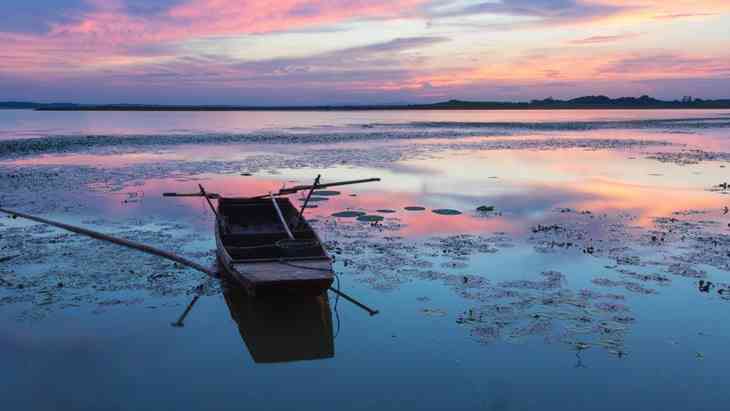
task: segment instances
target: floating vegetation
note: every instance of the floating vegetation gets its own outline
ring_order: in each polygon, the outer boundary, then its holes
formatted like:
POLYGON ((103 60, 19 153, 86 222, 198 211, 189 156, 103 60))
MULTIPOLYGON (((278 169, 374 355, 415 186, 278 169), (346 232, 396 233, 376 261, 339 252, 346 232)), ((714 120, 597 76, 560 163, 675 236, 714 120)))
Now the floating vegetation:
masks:
POLYGON ((383 216, 375 215, 362 215, 357 217, 357 220, 363 222, 379 222, 385 219, 384 218, 383 216))
POLYGON ((468 264, 465 263, 460 261, 447 261, 449 262, 445 262, 440 265, 442 268, 453 269, 464 269, 468 267, 468 264))
POLYGON ((659 152, 650 154, 647 158, 659 161, 665 163, 671 163, 681 165, 692 165, 707 161, 722 161, 726 162, 730 161, 730 153, 726 152, 713 152, 697 149, 686 149, 675 152, 659 152))
POLYGON ((0 263, 3 263, 11 260, 17 257, 19 257, 19 255, 11 255, 7 256, 0 256, 0 263))
MULTIPOLYGON (((132 250, 67 233, 46 226, 35 224, 4 228, 0 237, 0 249, 11 247, 20 254, 13 259, 13 271, 5 271, 6 264, 0 265, 0 290, 9 289, 13 292, 0 300, 0 306, 11 304, 32 303, 19 314, 19 319, 30 320, 42 318, 48 313, 62 308, 86 306, 94 312, 101 312, 97 308, 118 305, 140 304, 144 300, 143 296, 127 297, 130 292, 139 293, 156 298, 164 298, 185 296, 200 283, 201 277, 198 273, 162 259, 132 250), (120 261, 135 261, 133 265, 119 264, 120 261), (78 264, 78 261, 93 261, 93 264, 78 264), (114 297, 109 297, 109 293, 119 293, 114 297)), ((210 238, 176 222, 157 221, 150 223, 138 220, 125 222, 85 221, 84 225, 103 225, 106 231, 127 239, 163 248, 201 262, 204 265, 213 265, 215 254, 210 248, 210 238)))
MULTIPOLYGON (((466 234, 432 237, 422 241, 413 241, 388 233, 387 228, 381 236, 375 231, 339 223, 325 226, 329 234, 337 233, 337 241, 328 243, 327 247, 338 252, 338 262, 345 270, 340 272, 377 290, 391 291, 414 281, 436 281, 444 284, 465 301, 469 306, 455 317, 454 321, 467 329, 470 335, 480 343, 488 344, 497 341, 516 343, 537 337, 547 341, 580 341, 591 346, 604 348, 611 356, 615 352, 625 353, 624 336, 636 322, 628 307, 618 303, 625 300, 625 296, 614 293, 605 293, 587 289, 570 290, 568 274, 550 269, 522 279, 491 280, 484 275, 473 272, 472 257, 489 255, 511 245, 511 240, 503 233, 479 236, 466 234)), ((427 315, 449 316, 435 309, 425 308, 421 311, 427 315)), ((432 300, 428 297, 420 297, 416 300, 426 304, 432 300)))
POLYGON ((658 292, 656 290, 645 287, 640 284, 628 281, 622 280, 618 281, 605 278, 592 278, 592 283, 599 286, 608 287, 620 287, 625 289, 628 291, 640 294, 655 294, 658 292))
POLYGON ((435 209, 431 211, 436 214, 450 216, 463 214, 460 211, 452 209, 435 209))
POLYGON ((337 212, 332 214, 332 217, 343 218, 355 218, 363 216, 367 215, 366 214, 365 212, 357 211, 340 211, 342 212, 337 212))
POLYGON ((340 191, 324 190, 316 190, 318 191, 314 191, 314 195, 319 196, 323 196, 327 197, 332 196, 338 196, 342 193, 340 191))
MULTIPOLYGON (((327 201, 330 199, 326 197, 321 197, 313 196, 309 198, 309 202, 322 202, 327 201)), ((302 201, 304 201, 303 199, 302 201)))
POLYGON ((446 310, 429 308, 425 308, 420 310, 422 313, 428 316, 437 316, 442 317, 447 315, 447 314, 446 310))
POLYGON ((386 214, 395 213, 396 211, 397 210, 387 209, 379 209, 375 212, 386 214))
MULTIPOLYGON (((596 261, 607 270, 588 284, 573 277, 581 273, 541 270, 505 274, 494 254, 523 243, 503 233, 403 238, 413 234, 397 219, 348 210, 310 220, 320 231, 335 259, 337 272, 373 289, 389 292, 417 281, 437 282, 455 294, 464 306, 447 311, 425 307, 421 313, 454 320, 479 342, 503 341, 517 343, 533 338, 550 343, 564 343, 573 350, 601 349, 620 358, 625 355, 624 338, 638 322, 629 304, 637 298, 648 298, 674 283, 692 286, 720 301, 730 300, 730 285, 708 281, 715 269, 730 270, 730 239, 725 222, 697 221, 692 219, 700 214, 687 209, 656 220, 650 229, 635 226, 636 216, 625 214, 610 215, 564 208, 535 221, 524 241, 538 253, 576 253, 572 257, 596 261), (346 217, 375 224, 358 224, 346 217)), ((145 180, 167 178, 191 179, 201 175, 263 173, 274 169, 324 168, 341 165, 385 168, 397 161, 434 155, 445 150, 553 150, 557 149, 620 150, 673 145, 668 142, 630 139, 576 138, 505 139, 491 138, 478 141, 457 140, 438 145, 422 141, 373 150, 345 147, 314 148, 297 154, 277 153, 251 156, 241 161, 175 161, 153 162, 111 170, 84 166, 0 165, 2 204, 22 204, 29 211, 86 213, 85 200, 53 198, 59 190, 76 192, 125 190, 145 180), (31 193, 36 201, 25 204, 31 193)), ((11 219, 8 227, 0 225, 0 255, 16 257, 9 263, 0 256, 0 305, 28 304, 35 313, 86 304, 102 307, 141 303, 138 297, 98 296, 98 292, 140 292, 155 296, 181 296, 189 293, 200 277, 181 268, 111 247, 33 227, 19 229, 11 219), (139 267, 121 268, 108 262, 122 258, 139 262, 139 267), (101 261, 97 267, 79 267, 77 261, 101 261), (39 270, 34 264, 44 264, 54 268, 39 270)), ((13 141, 0 143, 0 155, 10 158, 37 153, 87 151, 98 153, 137 152, 179 144, 242 144, 246 142, 302 143, 442 136, 485 135, 485 130, 453 132, 453 126, 435 125, 393 136, 391 132, 371 131, 364 135, 328 134, 310 139, 292 135, 228 136, 167 138, 97 136, 37 139, 31 142, 13 141)), ((203 236, 170 222, 148 227, 127 223, 117 226, 103 220, 98 223, 126 237, 164 246, 212 264, 209 233, 203 236)), ((710 160, 730 161, 727 154, 685 151, 679 154, 655 153, 656 160, 681 164, 710 160)), ((341 193, 319 190, 310 202, 324 201, 341 193)), ((482 214, 497 213, 495 206, 484 205, 475 209, 482 214)), ((437 209, 434 214, 459 215, 460 211, 437 209)), ((723 193, 730 189, 726 182, 712 188, 723 193)), ((424 206, 406 206, 405 211, 426 211, 424 206)), ((428 297, 416 298, 422 307, 432 300, 428 297)), ((384 209, 377 213, 393 213, 384 209)))

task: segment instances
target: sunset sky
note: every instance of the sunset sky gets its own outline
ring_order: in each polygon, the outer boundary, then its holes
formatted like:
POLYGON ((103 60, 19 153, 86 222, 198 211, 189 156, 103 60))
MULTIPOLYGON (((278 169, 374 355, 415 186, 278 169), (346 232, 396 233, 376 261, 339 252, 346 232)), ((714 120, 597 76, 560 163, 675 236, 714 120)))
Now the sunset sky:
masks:
POLYGON ((549 97, 562 98, 591 94, 616 96, 648 94, 669 100, 687 95, 706 98, 730 97, 730 1, 726 0, 185 0, 1 0, 0 11, 0 100, 69 101, 91 103, 127 102, 173 104, 354 104, 440 101, 452 98, 476 100, 524 100, 549 97))

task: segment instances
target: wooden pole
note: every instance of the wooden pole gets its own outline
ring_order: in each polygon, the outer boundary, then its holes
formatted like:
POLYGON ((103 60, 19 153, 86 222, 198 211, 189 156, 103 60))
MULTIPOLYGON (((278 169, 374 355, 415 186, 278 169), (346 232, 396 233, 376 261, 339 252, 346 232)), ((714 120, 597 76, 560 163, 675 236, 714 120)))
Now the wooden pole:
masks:
POLYGON ((290 229, 279 206, 273 193, 270 193, 270 196, 275 209, 280 220, 287 234, 291 240, 295 240, 295 238, 290 229))
POLYGON ((352 303, 368 312, 371 317, 379 313, 379 311, 375 310, 356 300, 352 297, 339 290, 330 287, 329 290, 335 293, 352 303))
MULTIPOLYGON (((347 185, 381 181, 380 178, 369 178, 371 179, 354 180, 321 184, 316 187, 320 189, 326 188, 347 185)), ((276 195, 284 195, 293 194, 299 191, 308 190, 312 189, 314 187, 311 185, 301 185, 288 188, 281 189, 276 195)), ((268 197, 268 194, 262 195, 249 198, 253 199, 259 199, 268 197)))
MULTIPOLYGON (((372 178, 368 179, 354 180, 315 185, 320 189, 339 186, 364 183, 381 181, 381 178, 372 178)), ((217 199, 222 196, 218 193, 180 193, 169 192, 163 193, 163 197, 197 197, 204 196, 210 199, 217 199)), ((309 190, 316 187, 313 185, 299 185, 301 186, 296 186, 279 190, 275 195, 280 196, 297 193, 298 191, 309 190)), ((247 198, 251 199, 263 199, 269 197, 269 194, 265 194, 247 198)))
POLYGON ((312 195, 314 191, 318 186, 321 176, 322 175, 318 175, 314 181, 314 183, 305 200, 301 208, 296 221, 295 230, 299 228, 301 224, 304 212, 312 195))
POLYGON ((199 187, 201 191, 201 193, 206 199, 206 200, 214 214, 217 222, 219 220, 218 216, 219 217, 218 213, 211 200, 211 198, 206 192, 206 191, 202 185, 203 184, 199 184, 199 187))
POLYGON ((12 255, 10 256, 0 257, 0 263, 3 263, 11 260, 15 258, 19 257, 19 255, 12 255))
POLYGON ((174 327, 184 327, 184 321, 189 313, 200 297, 200 295, 195 295, 194 297, 178 320, 170 324, 174 327))
POLYGON ((49 220, 42 218, 2 208, 0 208, 0 212, 7 214, 24 218, 33 221, 53 226, 75 233, 87 236, 96 239, 109 242, 143 252, 161 257, 202 272, 212 277, 218 277, 218 273, 199 264, 185 258, 151 246, 115 237, 91 230, 49 220))
MULTIPOLYGON (((163 197, 200 197, 204 195, 205 194, 199 193, 201 192, 195 193, 181 193, 167 192, 162 194, 163 197)), ((216 193, 206 193, 205 195, 209 198, 213 199, 217 199, 221 197, 220 194, 216 193)))

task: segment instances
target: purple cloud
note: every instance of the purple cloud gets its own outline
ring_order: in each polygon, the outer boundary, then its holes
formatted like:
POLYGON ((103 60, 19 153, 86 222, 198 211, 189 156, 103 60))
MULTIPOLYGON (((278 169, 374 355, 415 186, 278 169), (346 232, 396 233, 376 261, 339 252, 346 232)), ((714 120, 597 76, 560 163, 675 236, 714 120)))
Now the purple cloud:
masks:
POLYGON ((455 17, 484 14, 497 14, 513 16, 535 17, 549 23, 572 22, 590 20, 595 18, 608 16, 628 10, 628 6, 618 6, 606 4, 586 3, 575 0, 504 0, 500 2, 487 1, 446 11, 432 11, 432 17, 455 17))
POLYGON ((603 66, 599 71, 604 74, 640 74, 644 73, 674 75, 686 76, 692 75, 705 77, 715 75, 726 75, 730 74, 730 62, 725 58, 703 58, 689 57, 676 54, 667 53, 661 54, 643 55, 625 58, 615 62, 603 66))
POLYGON ((584 45, 594 44, 611 43, 637 37, 641 35, 637 33, 626 33, 628 34, 609 35, 597 36, 593 36, 580 39, 573 40, 570 42, 571 44, 584 45))

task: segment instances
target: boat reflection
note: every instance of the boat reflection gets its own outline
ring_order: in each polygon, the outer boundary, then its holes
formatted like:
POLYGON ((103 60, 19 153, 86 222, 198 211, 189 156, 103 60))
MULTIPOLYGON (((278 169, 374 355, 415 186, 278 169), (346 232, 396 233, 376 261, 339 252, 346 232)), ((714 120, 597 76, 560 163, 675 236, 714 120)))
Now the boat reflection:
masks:
POLYGON ((224 297, 232 318, 238 326, 240 334, 255 363, 273 363, 322 359, 334 357, 334 340, 331 310, 326 293, 316 296, 275 296, 264 298, 253 298, 248 296, 244 289, 232 284, 227 284, 224 288, 224 297))

